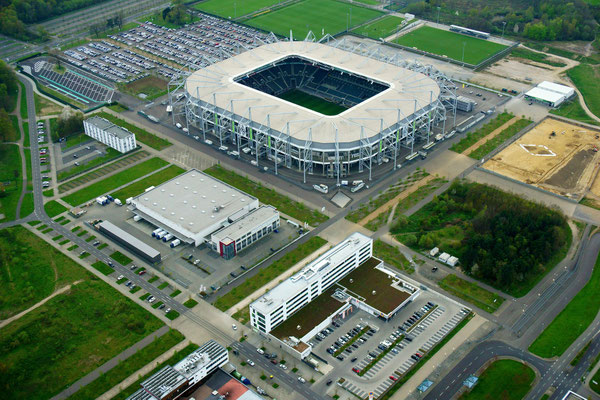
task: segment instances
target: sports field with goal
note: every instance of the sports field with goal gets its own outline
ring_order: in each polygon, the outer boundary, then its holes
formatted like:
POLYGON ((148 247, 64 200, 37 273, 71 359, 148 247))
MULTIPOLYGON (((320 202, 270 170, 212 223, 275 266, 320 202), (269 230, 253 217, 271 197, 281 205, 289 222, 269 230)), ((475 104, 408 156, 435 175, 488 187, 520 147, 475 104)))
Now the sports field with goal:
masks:
POLYGON ((207 0, 194 5, 193 8, 211 14, 217 15, 226 18, 230 18, 234 19, 254 12, 261 9, 279 4, 283 0, 207 0))
POLYGON ((373 39, 385 38, 391 35, 396 32, 399 28, 401 24, 404 19, 400 17, 389 15, 368 24, 355 28, 353 32, 360 35, 366 36, 373 39))
POLYGON ((278 96, 279 98, 301 106, 325 115, 337 115, 347 109, 334 103, 325 100, 321 98, 296 89, 293 89, 278 96))
POLYGON ((243 23, 269 32, 288 37, 291 29, 295 38, 304 39, 309 31, 313 32, 318 39, 328 33, 332 35, 345 31, 346 29, 350 30, 354 27, 381 16, 383 12, 348 3, 335 0, 303 0, 286 7, 262 14, 243 23))
POLYGON ((395 42, 401 45, 409 47, 414 47, 420 50, 454 59, 454 60, 476 65, 491 56, 505 49, 507 46, 487 40, 480 39, 457 33, 438 29, 427 26, 423 26, 399 37, 395 42), (463 46, 464 48, 464 60, 463 57, 463 46))

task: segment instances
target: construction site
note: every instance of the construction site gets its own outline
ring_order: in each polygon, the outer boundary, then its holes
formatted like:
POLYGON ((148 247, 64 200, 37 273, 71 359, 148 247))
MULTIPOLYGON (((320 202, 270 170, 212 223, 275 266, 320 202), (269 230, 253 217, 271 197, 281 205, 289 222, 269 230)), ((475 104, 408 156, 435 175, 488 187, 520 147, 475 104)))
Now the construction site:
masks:
POLYGON ((505 176, 578 201, 584 196, 589 189, 593 197, 600 198, 600 183, 596 182, 599 158, 598 147, 600 140, 600 132, 583 125, 564 122, 553 118, 545 118, 527 133, 485 163, 484 168, 505 176))

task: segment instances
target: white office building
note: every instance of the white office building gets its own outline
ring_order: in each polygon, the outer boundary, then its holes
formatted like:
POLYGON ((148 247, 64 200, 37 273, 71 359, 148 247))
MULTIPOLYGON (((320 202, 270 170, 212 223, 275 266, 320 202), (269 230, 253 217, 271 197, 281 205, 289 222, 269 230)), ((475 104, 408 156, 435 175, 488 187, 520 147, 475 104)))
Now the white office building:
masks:
POLYGON ((83 121, 85 134, 102 143, 122 153, 128 152, 136 148, 136 141, 135 134, 122 127, 118 126, 107 120, 98 116, 93 116, 83 121))
POLYGON ((130 208, 139 217, 168 232, 181 241, 196 246, 206 244, 225 259, 231 259, 244 249, 268 235, 280 226, 279 212, 271 206, 266 205, 260 206, 258 199, 200 171, 193 169, 158 186, 151 188, 140 195, 131 199, 130 208))
POLYGON ((269 333, 278 325, 289 318, 292 314, 313 300, 349 272, 358 267, 362 263, 372 257, 373 245, 372 239, 360 233, 356 232, 309 264, 297 273, 286 280, 252 303, 250 305, 251 326, 264 333, 269 333))

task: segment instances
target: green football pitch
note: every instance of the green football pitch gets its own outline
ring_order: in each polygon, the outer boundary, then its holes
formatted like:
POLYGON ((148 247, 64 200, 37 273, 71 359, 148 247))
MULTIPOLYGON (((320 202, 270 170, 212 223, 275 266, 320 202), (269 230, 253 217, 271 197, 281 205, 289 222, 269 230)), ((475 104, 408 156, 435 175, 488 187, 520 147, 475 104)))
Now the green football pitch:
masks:
POLYGON ((388 15, 371 23, 364 25, 353 30, 354 33, 365 36, 375 39, 384 38, 391 35, 396 32, 403 20, 403 18, 395 16, 388 15))
POLYGON ((294 38, 301 39, 305 38, 309 30, 312 30, 316 37, 320 38, 328 33, 334 35, 383 15, 383 12, 335 0, 304 0, 283 8, 260 15, 245 22, 245 24, 267 31, 271 31, 277 34, 287 37, 292 29, 294 38))
POLYGON ((282 99, 301 106, 307 108, 325 115, 336 115, 347 109, 335 103, 329 102, 320 98, 296 89, 293 89, 278 96, 278 97, 282 99))
POLYGON ((428 26, 424 26, 399 37, 395 42, 401 45, 409 47, 415 47, 420 50, 439 55, 444 55, 451 59, 476 65, 491 56, 506 48, 507 46, 486 40, 479 39, 461 34, 434 28, 428 26), (463 46, 464 48, 464 61, 463 58, 463 46))
POLYGON ((193 5, 194 8, 207 13, 217 15, 226 18, 236 18, 253 13, 258 10, 281 3, 282 0, 209 0, 193 5))

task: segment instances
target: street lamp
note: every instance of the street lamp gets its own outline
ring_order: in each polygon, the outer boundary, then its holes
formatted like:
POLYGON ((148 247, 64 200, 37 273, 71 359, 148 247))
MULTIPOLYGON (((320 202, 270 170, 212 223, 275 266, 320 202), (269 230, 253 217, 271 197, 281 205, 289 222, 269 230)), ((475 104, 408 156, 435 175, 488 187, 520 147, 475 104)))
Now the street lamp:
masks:
POLYGON ((506 21, 501 22, 503 23, 502 34, 502 39, 503 39, 505 27, 507 23, 506 21))
POLYGON ((463 65, 464 63, 464 56, 465 52, 466 42, 463 42, 462 60, 463 65))
POLYGON ((441 7, 439 5, 437 8, 438 13, 437 14, 437 23, 439 26, 439 16, 441 7))

